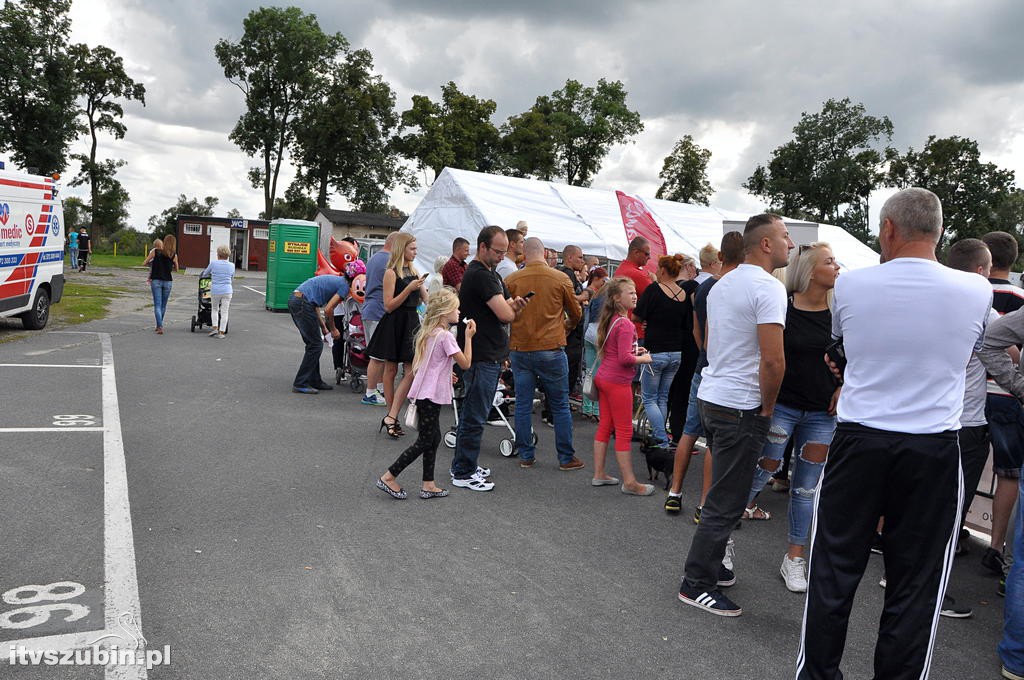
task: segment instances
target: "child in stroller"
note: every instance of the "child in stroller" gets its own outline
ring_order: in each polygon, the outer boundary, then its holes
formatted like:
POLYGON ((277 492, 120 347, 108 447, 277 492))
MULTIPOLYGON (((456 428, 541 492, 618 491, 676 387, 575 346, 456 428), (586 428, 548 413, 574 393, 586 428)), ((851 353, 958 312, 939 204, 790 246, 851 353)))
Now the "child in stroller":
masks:
POLYGON ((195 332, 196 328, 202 329, 203 325, 213 327, 212 317, 211 290, 212 280, 210 276, 199 277, 198 284, 198 291, 197 295, 198 303, 197 313, 191 317, 191 326, 190 331, 195 332))
POLYGON ((366 349, 367 344, 361 314, 362 303, 365 298, 365 264, 360 260, 356 260, 346 265, 344 274, 351 284, 351 294, 338 308, 342 310, 342 314, 336 314, 336 323, 340 318, 345 320, 337 326, 342 333, 342 338, 333 345, 332 352, 336 374, 336 384, 340 385, 343 380, 348 380, 351 391, 357 393, 364 389, 363 385, 366 378, 369 359, 366 349))

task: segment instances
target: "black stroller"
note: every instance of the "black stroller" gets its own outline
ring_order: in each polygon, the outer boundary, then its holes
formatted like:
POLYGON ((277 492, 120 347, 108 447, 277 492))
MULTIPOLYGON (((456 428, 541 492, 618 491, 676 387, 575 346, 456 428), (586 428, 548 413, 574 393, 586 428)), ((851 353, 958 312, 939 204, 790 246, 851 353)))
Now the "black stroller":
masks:
POLYGON ((211 289, 212 281, 211 277, 200 277, 198 284, 198 306, 197 313, 191 317, 191 332, 195 332, 197 328, 202 329, 203 325, 213 328, 212 319, 211 289))

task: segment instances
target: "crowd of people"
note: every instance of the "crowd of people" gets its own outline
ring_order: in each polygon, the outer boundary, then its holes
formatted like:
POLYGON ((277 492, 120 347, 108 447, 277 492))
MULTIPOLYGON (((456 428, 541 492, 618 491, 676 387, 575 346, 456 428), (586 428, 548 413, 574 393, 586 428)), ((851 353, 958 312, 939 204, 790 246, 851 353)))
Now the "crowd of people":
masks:
MULTIPOLYGON (((485 493, 496 487, 490 470, 479 465, 480 444, 501 383, 515 394, 514 427, 518 465, 529 470, 542 458, 533 435, 535 392, 543 398, 542 420, 553 426, 558 469, 566 472, 586 469, 574 442, 573 401, 581 417, 598 422, 591 449, 593 487, 616 486, 626 495, 649 496, 656 490, 635 475, 632 453, 635 405, 640 402, 650 427, 648 453, 671 461, 671 484, 663 509, 680 514, 683 482, 699 439, 706 441, 701 496, 692 516, 697 525, 684 564, 679 601, 711 614, 733 617, 743 612, 723 590, 736 583, 732 533, 740 522, 772 519, 756 500, 764 488, 789 489, 788 535, 779 570, 784 587, 807 597, 796 671, 798 678, 839 678, 852 600, 873 549, 885 557, 885 603, 879 624, 874 673, 877 678, 927 677, 939 616, 970 616, 947 594, 953 555, 964 548, 964 521, 991 446, 997 483, 991 544, 981 558, 1006 590, 1006 623, 999 651, 1005 678, 1024 678, 1024 560, 1011 561, 1004 543, 1019 484, 1024 448, 1024 382, 1015 345, 1024 343, 1024 293, 1007 280, 1018 255, 1016 239, 1002 232, 954 243, 943 266, 935 254, 942 235, 942 207, 934 193, 912 187, 889 198, 880 214, 881 265, 842 273, 828 243, 795 246, 781 217, 763 213, 699 252, 699 261, 685 255, 663 255, 650 268, 651 244, 636 237, 613 275, 574 245, 563 248, 560 268, 540 239, 528 236, 525 222, 508 231, 492 225, 479 231, 471 261, 469 241, 460 238, 436 271, 441 279, 429 295, 415 264, 416 238, 397 232, 368 263, 363 319, 371 359, 363 404, 388 407, 380 429, 396 440, 403 436, 401 408, 412 401, 403 422, 417 424, 417 438, 374 483, 394 499, 408 498, 397 477, 418 458, 422 458, 421 499, 449 495, 434 479, 441 407, 452 403, 459 383, 458 423, 450 472, 452 486, 485 493), (609 473, 607 450, 613 437, 617 477, 609 473), (398 365, 406 371, 396 386, 398 365)), ((318 373, 323 331, 338 337, 335 325, 319 319, 317 307, 329 313, 349 292, 346 277, 318 276, 300 285, 288 304, 307 349, 292 389, 306 394, 329 388, 318 373)), ((1019 552, 1023 523, 1018 520, 1015 538, 1019 552)))

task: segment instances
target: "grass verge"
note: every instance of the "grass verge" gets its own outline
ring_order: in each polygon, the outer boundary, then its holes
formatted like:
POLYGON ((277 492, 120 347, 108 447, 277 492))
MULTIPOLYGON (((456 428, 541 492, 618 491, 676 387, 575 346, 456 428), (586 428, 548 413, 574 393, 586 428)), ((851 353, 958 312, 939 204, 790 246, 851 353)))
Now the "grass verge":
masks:
POLYGON ((141 267, 146 256, 122 255, 114 256, 113 254, 105 253, 94 253, 90 256, 89 267, 111 267, 128 269, 141 267))
POLYGON ((59 302, 51 307, 51 323, 66 325, 84 323, 105 317, 111 301, 130 291, 125 288, 70 281, 65 284, 62 298, 59 302))

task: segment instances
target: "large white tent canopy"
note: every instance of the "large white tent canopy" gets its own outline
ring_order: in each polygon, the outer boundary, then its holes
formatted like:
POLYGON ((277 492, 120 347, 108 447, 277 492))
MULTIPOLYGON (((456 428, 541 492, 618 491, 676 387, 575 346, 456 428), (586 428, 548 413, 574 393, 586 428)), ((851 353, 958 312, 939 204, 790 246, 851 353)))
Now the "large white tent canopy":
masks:
MULTIPOLYGON (((471 253, 480 229, 491 224, 511 229, 522 219, 529 224, 529 235, 539 237, 546 246, 560 251, 570 244, 580 246, 584 253, 618 261, 626 257, 627 240, 615 191, 573 186, 551 182, 501 176, 447 168, 442 172, 401 229, 416 236, 418 249, 417 266, 421 271, 432 271, 436 257, 450 255, 453 240, 460 236, 471 242, 471 253)), ((725 224, 747 221, 748 214, 651 198, 640 195, 643 201, 661 229, 669 253, 680 252, 696 257, 700 249, 709 242, 718 246, 724 233, 737 227, 725 224)), ((818 240, 829 242, 841 266, 847 270, 878 264, 878 254, 839 227, 800 222, 791 231, 797 244, 818 240)))

